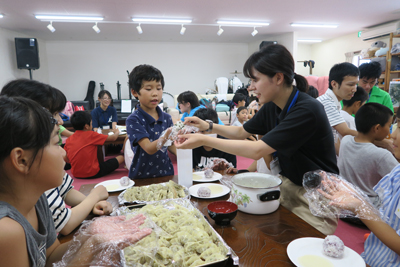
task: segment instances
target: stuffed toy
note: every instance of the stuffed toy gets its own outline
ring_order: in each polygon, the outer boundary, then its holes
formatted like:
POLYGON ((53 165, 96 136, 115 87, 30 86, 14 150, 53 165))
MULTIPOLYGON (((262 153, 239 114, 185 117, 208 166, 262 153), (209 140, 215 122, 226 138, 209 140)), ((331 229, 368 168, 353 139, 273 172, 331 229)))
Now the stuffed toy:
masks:
POLYGON ((367 51, 368 55, 368 57, 374 57, 377 50, 378 52, 379 48, 377 47, 371 47, 373 48, 369 48, 367 51))
POLYGON ((375 52, 375 55, 376 57, 386 55, 386 54, 389 50, 389 47, 383 48, 382 46, 380 49, 375 52))
POLYGON ((395 46, 394 44, 391 50, 391 54, 395 54, 400 53, 400 43, 396 43, 395 46))
POLYGON ((371 47, 385 48, 387 45, 385 42, 382 41, 377 41, 373 43, 372 42, 371 47))

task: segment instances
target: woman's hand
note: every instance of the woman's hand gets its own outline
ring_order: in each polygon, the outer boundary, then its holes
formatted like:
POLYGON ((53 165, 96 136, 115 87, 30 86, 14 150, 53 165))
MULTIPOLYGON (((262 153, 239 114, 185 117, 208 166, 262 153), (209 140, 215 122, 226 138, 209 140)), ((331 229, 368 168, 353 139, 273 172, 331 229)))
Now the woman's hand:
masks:
POLYGON ((184 135, 179 135, 177 140, 175 141, 175 145, 177 149, 193 149, 198 147, 203 146, 204 140, 204 139, 208 137, 202 134, 186 134, 184 135))
POLYGON ((195 117, 187 117, 184 119, 184 123, 185 125, 194 126, 198 128, 200 132, 205 131, 207 131, 209 128, 209 123, 200 119, 201 118, 195 117))

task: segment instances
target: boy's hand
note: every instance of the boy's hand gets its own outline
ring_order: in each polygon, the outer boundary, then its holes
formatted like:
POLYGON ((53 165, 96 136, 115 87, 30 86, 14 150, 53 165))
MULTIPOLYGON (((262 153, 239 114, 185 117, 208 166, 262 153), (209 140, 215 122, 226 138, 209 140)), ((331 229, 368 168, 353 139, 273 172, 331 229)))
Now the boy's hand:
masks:
POLYGON ((116 129, 112 129, 112 131, 114 134, 119 135, 119 130, 117 127, 116 129))
POLYGON ((104 200, 96 203, 92 210, 93 214, 98 215, 108 215, 113 211, 113 207, 112 207, 111 203, 108 202, 104 200))
POLYGON ((98 201, 105 200, 107 199, 109 195, 106 188, 102 185, 100 185, 92 189, 92 190, 89 195, 96 196, 98 199, 98 201))
POLYGON ((229 167, 226 172, 227 173, 237 173, 238 171, 238 169, 233 167, 229 167))
POLYGON ((217 164, 213 166, 213 170, 215 171, 222 170, 226 170, 228 166, 228 164, 224 162, 221 162, 217 163, 217 164))

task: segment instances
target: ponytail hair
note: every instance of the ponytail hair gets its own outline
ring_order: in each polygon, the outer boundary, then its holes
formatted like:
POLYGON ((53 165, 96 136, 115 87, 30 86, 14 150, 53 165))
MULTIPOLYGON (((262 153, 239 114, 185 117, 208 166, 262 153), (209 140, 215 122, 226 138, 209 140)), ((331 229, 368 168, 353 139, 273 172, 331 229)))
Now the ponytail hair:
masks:
POLYGON ((297 88, 299 91, 306 92, 308 89, 308 83, 306 79, 302 76, 294 73, 294 61, 292 56, 290 52, 282 45, 277 44, 267 46, 256 52, 251 55, 246 62, 243 68, 244 75, 248 78, 255 78, 253 74, 253 69, 271 78, 273 77, 278 73, 282 73, 284 76, 284 81, 287 86, 291 86, 294 79, 296 82, 297 88))

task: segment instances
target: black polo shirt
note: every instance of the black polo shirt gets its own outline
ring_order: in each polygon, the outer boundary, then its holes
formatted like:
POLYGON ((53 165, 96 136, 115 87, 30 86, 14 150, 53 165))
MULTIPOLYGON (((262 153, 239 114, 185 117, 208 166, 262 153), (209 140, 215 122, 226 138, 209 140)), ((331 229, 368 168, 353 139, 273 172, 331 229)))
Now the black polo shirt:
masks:
POLYGON ((277 151, 280 166, 282 170, 280 174, 288 178, 294 183, 301 186, 304 173, 310 171, 322 169, 328 172, 339 174, 337 164, 332 131, 323 106, 320 102, 305 93, 299 92, 297 100, 287 113, 287 110, 295 95, 298 90, 295 87, 284 109, 282 110, 272 102, 264 104, 257 114, 243 126, 246 131, 253 134, 259 134, 264 135, 262 140, 277 151))

